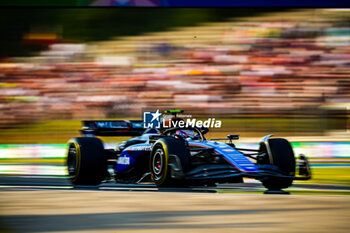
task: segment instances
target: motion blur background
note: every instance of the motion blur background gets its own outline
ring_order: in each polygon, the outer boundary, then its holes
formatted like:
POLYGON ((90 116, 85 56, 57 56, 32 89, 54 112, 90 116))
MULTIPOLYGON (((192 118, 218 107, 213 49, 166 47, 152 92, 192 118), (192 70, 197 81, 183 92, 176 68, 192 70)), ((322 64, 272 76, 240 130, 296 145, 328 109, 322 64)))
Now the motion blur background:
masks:
MULTIPOLYGON (((79 136, 81 120, 94 119, 141 119, 143 109, 184 109, 186 113, 200 118, 213 117, 223 120, 223 127, 209 132, 209 139, 232 133, 242 134, 241 144, 255 148, 260 137, 270 133, 289 138, 297 154, 304 153, 311 159, 314 178, 308 182, 317 183, 350 184, 350 16, 350 11, 345 9, 322 9, 210 8, 97 9, 33 9, 0 9, 0 28, 1 32, 0 51, 0 175, 40 175, 65 177, 66 173, 64 166, 65 144, 69 138, 79 136)), ((105 139, 112 148, 116 142, 128 139, 124 137, 105 139)))

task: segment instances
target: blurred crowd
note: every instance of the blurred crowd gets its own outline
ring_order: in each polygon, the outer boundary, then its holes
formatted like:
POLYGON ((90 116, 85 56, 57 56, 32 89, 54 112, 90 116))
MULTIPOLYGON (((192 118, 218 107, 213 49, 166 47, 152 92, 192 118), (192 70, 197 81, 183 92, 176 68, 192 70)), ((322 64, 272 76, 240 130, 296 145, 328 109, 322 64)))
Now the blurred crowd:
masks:
POLYGON ((0 63, 0 126, 5 127, 24 122, 51 119, 81 119, 127 117, 141 117, 142 109, 162 109, 175 108, 184 109, 193 114, 207 114, 219 116, 287 116, 292 114, 296 117, 301 116, 312 116, 321 114, 328 108, 335 106, 345 110, 350 103, 350 18, 343 18, 335 20, 328 19, 313 21, 311 16, 310 20, 292 19, 249 21, 234 22, 233 26, 221 35, 220 40, 196 45, 175 45, 168 41, 146 41, 138 45, 128 58, 115 56, 113 62, 89 57, 84 54, 85 45, 68 46, 52 45, 49 50, 41 53, 41 62, 33 61, 0 63))

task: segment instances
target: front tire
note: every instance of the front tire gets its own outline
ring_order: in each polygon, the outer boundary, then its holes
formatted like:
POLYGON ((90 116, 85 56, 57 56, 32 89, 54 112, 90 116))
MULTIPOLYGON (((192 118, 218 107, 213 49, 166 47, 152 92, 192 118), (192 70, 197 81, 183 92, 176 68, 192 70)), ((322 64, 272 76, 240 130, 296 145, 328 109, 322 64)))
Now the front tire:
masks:
POLYGON ((69 140, 68 145, 68 151, 66 164, 68 169, 69 178, 70 182, 74 185, 96 185, 100 184, 105 177, 106 172, 107 168, 107 161, 105 157, 104 148, 102 141, 100 139, 92 137, 80 137, 69 140))
MULTIPOLYGON (((294 153, 291 145, 286 139, 280 138, 274 138, 268 140, 271 152, 271 159, 266 158, 265 162, 275 165, 283 175, 290 176, 295 176, 295 168, 296 166, 294 153)), ((272 177, 268 177, 262 181, 263 186, 270 190, 279 190, 290 187, 293 183, 293 179, 289 178, 272 177)), ((266 155, 269 152, 265 151, 266 155)))
POLYGON ((151 177, 155 184, 159 187, 164 187, 183 186, 185 182, 181 179, 175 179, 171 177, 171 173, 169 163, 169 155, 175 155, 179 158, 181 165, 182 171, 184 172, 189 168, 189 163, 190 154, 186 146, 184 141, 170 137, 164 137, 166 138, 159 139, 154 145, 151 153, 149 162, 151 177))

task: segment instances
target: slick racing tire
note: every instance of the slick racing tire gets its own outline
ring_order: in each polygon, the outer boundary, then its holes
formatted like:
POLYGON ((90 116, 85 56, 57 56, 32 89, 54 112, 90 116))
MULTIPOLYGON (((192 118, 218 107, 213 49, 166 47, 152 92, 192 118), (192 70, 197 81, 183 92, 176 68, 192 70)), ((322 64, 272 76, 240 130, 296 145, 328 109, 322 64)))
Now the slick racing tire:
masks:
POLYGON ((150 156, 149 165, 151 174, 151 178, 158 187, 169 187, 184 186, 184 182, 182 178, 178 179, 173 179, 171 176, 171 169, 169 165, 169 155, 176 155, 180 161, 182 170, 184 172, 188 170, 190 161, 189 162, 190 155, 189 151, 186 147, 184 140, 175 139, 174 137, 166 137, 158 140, 154 145, 150 156))
MULTIPOLYGON (((278 167, 278 168, 284 175, 289 176, 295 176, 295 168, 296 166, 294 153, 291 145, 286 139, 280 138, 274 138, 268 140, 272 156, 273 162, 269 161, 269 163, 274 165, 278 167)), ((290 187, 292 185, 293 179, 287 178, 272 177, 268 177, 262 181, 263 186, 270 190, 279 190, 290 187)))
POLYGON ((107 161, 105 157, 104 148, 102 141, 100 139, 92 137, 80 137, 69 140, 68 144, 67 165, 70 182, 75 185, 96 185, 100 184, 105 177, 106 172, 107 168, 107 161))

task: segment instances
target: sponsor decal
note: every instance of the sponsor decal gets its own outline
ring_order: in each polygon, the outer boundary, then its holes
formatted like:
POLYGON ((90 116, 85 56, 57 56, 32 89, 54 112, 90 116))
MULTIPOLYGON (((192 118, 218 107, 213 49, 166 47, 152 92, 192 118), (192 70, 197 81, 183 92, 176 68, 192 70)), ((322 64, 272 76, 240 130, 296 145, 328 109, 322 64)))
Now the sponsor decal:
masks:
POLYGON ((233 152, 235 150, 231 149, 223 149, 223 151, 228 152, 233 152))
POLYGON ((151 151, 152 147, 153 146, 132 146, 128 148, 128 151, 151 151))
POLYGON ((117 164, 126 165, 130 165, 130 158, 128 157, 119 157, 117 161, 117 164))
POLYGON ((126 123, 124 122, 105 121, 96 121, 95 123, 98 128, 108 128, 106 129, 115 128, 128 128, 126 123))

